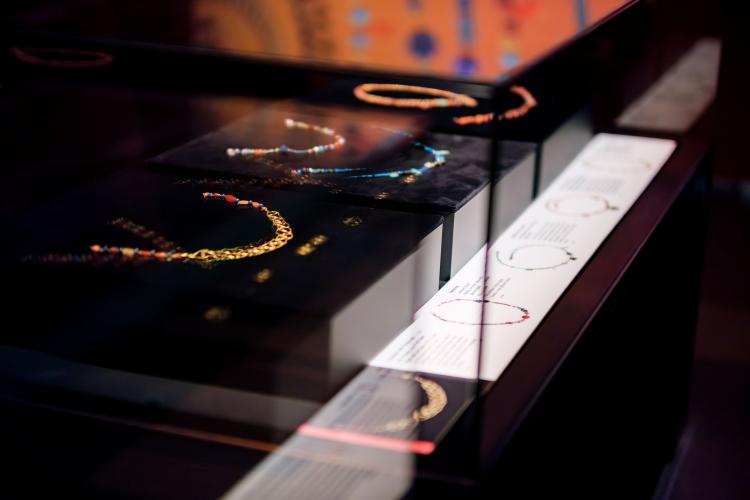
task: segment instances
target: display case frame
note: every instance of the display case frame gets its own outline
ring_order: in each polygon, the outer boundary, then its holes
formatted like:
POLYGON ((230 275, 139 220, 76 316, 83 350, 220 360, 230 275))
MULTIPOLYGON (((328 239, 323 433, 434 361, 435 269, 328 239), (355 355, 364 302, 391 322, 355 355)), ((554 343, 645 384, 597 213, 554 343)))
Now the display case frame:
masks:
MULTIPOLYGON (((374 459, 360 457, 364 467, 404 459, 401 494, 424 499, 444 490, 492 495, 500 490, 517 499, 558 490, 556 481, 569 481, 566 491, 597 491, 622 480, 624 466, 636 479, 628 493, 642 493, 655 483, 661 467, 670 460, 684 413, 705 211, 704 201, 711 147, 713 115, 710 110, 685 132, 659 135, 679 142, 674 154, 551 309, 496 382, 476 377, 455 393, 464 400, 434 443, 433 452, 412 455, 375 446, 374 459), (672 332, 644 344, 652 352, 647 356, 631 345, 623 347, 629 315, 622 304, 637 305, 639 293, 656 298, 673 290, 671 286, 653 287, 649 276, 658 271, 687 284, 655 310, 645 313, 651 333, 672 332), (608 419, 607 409, 624 408, 623 415, 634 415, 641 404, 655 404, 659 398, 650 385, 674 393, 659 405, 659 417, 638 422, 629 436, 653 438, 648 449, 618 449, 616 428, 625 423, 625 416, 608 419), (570 462, 558 470, 539 456, 564 457, 555 446, 568 447, 578 444, 611 459, 611 467, 598 468, 583 451, 570 452, 570 462), (604 359, 621 368, 644 363, 641 376, 628 377, 602 366, 604 359), (692 250, 661 266, 675 240, 692 250), (602 411, 601 420, 574 425, 582 413, 602 411), (573 477, 578 467, 591 467, 597 478, 573 477), (552 482, 528 488, 528 482, 540 477, 552 482), (566 438, 567 425, 576 430, 578 441, 566 438), (595 447, 604 432, 610 448, 595 447), (606 391, 600 406, 587 400, 606 391), (670 322, 662 318, 666 311, 681 318, 670 322), (591 380, 611 377, 612 386, 591 380)), ((512 208, 518 215, 574 157, 596 132, 655 134, 612 125, 616 116, 659 78, 673 58, 661 45, 646 48, 640 43, 628 47, 628 30, 654 21, 654 6, 631 1, 497 83, 420 75, 252 58, 225 50, 177 47, 59 33, 11 29, 0 34, 3 46, 60 45, 113 52, 117 65, 56 75, 41 68, 29 67, 5 54, 3 63, 21 82, 45 79, 74 86, 83 82, 182 93, 213 92, 226 95, 248 92, 259 98, 311 96, 311 102, 321 102, 309 88, 325 89, 327 83, 356 78, 442 87, 479 97, 498 115, 505 111, 510 87, 546 80, 549 86, 537 88, 542 95, 561 95, 573 88, 575 92, 562 98, 566 104, 524 135, 509 133, 505 123, 494 122, 487 133, 486 165, 502 165, 507 154, 506 139, 524 142, 534 151, 530 197, 512 208), (612 81, 607 63, 612 57, 622 64, 617 74, 639 75, 628 81, 612 81), (232 78, 186 78, 197 69, 202 75, 221 74, 232 78), (259 83, 254 74, 267 75, 259 83)), ((152 414, 145 418, 126 402, 100 402, 90 395, 65 393, 20 383, 3 379, 3 399, 11 415, 33 415, 33 422, 53 419, 52 429, 81 428, 79 419, 92 420, 111 441, 122 432, 145 438, 146 457, 135 475, 137 482, 146 480, 145 468, 159 466, 158 453, 190 456, 210 449, 218 465, 202 490, 173 485, 146 491, 216 495, 241 479, 243 463, 264 464, 264 457, 283 456, 284 437, 300 426, 289 422, 284 433, 260 440, 257 433, 190 416, 171 415, 164 421, 152 414)), ((460 235, 468 225, 459 223, 460 212, 419 206, 403 211, 446 218, 442 225, 439 280, 446 283, 487 242, 491 243, 516 217, 498 223, 498 217, 506 217, 502 179, 517 172, 515 163, 504 172, 488 167, 487 185, 495 186, 464 219, 482 218, 469 229, 482 237, 461 249, 445 233, 460 235)), ((68 479, 52 473, 56 480, 85 492, 127 491, 139 495, 138 488, 114 477, 92 485, 82 472, 71 467, 68 479)), ((343 203, 376 210, 394 206, 375 198, 365 201, 344 196, 343 203)), ((19 214, 32 202, 21 195, 6 206, 6 214, 19 214)), ((47 471, 53 463, 26 455, 25 459, 47 471)), ((72 183, 45 187, 50 196, 69 189, 72 183)), ((428 130, 448 132, 438 117, 428 130)), ((360 451, 373 443, 354 442, 346 445, 360 451)), ((76 177, 81 184, 92 173, 83 171, 76 177)), ((180 456, 181 468, 188 471, 190 460, 180 456)), ((354 372, 334 383, 340 389, 354 372)), ((328 439, 321 435, 307 435, 307 440, 328 439)), ((187 141, 169 139, 175 148, 187 141)), ((215 129, 204 128, 194 138, 215 129)))

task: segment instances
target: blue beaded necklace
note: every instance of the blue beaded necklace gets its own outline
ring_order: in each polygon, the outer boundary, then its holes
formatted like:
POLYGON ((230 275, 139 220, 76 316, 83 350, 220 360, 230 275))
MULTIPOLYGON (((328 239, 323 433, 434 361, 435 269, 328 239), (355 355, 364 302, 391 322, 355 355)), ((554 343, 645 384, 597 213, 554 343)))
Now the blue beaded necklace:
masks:
MULTIPOLYGON (((372 169, 359 167, 355 168, 312 168, 308 167, 302 168, 292 169, 290 173, 294 176, 329 174, 353 173, 356 175, 349 175, 345 178, 360 179, 366 179, 389 178, 393 179, 408 175, 420 176, 436 167, 443 165, 446 161, 446 157, 451 152, 447 150, 437 150, 419 141, 413 140, 410 141, 413 146, 421 149, 433 156, 433 159, 424 163, 419 167, 370 173, 357 173, 364 171, 369 171, 372 169)), ((397 130, 384 129, 407 137, 414 137, 406 132, 397 130)))

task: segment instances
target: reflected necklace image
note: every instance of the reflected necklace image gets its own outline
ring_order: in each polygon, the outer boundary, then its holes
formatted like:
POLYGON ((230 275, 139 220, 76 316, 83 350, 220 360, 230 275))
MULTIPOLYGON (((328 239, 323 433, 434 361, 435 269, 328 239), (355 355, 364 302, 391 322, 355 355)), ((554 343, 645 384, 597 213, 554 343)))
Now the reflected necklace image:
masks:
MULTIPOLYGON (((274 228, 274 236, 263 243, 215 249, 203 248, 193 252, 186 252, 173 248, 174 244, 162 238, 153 239, 152 242, 162 241, 166 243, 157 245, 157 249, 145 249, 95 244, 90 246, 91 253, 82 255, 49 255, 33 259, 42 262, 90 262, 97 256, 106 257, 119 257, 126 260, 137 261, 151 260, 166 262, 180 262, 213 263, 225 261, 232 261, 259 256, 280 249, 293 238, 292 229, 278 211, 271 211, 262 203, 250 200, 242 200, 231 194, 203 192, 202 197, 207 200, 219 200, 238 207, 250 207, 258 210, 266 216, 274 228)), ((152 237, 155 233, 124 219, 118 219, 112 224, 142 237, 152 237)))
MULTIPOLYGON (((422 150, 433 156, 432 160, 425 161, 421 166, 405 169, 391 170, 368 173, 372 168, 356 167, 310 167, 294 168, 289 171, 292 177, 300 178, 320 175, 341 174, 354 174, 345 176, 347 178, 371 179, 384 178, 396 179, 405 176, 420 176, 430 170, 442 165, 446 162, 446 157, 451 152, 447 150, 437 150, 421 142, 414 140, 412 135, 406 132, 385 127, 376 127, 377 128, 412 139, 411 145, 422 150)), ((331 129, 286 118, 285 122, 286 128, 295 129, 314 130, 335 138, 334 142, 324 145, 316 146, 303 150, 290 148, 285 145, 269 149, 229 148, 225 151, 228 156, 258 157, 270 154, 281 154, 301 156, 317 154, 341 148, 347 142, 344 138, 331 129)))
POLYGON ((284 122, 287 129, 311 130, 326 136, 333 138, 333 142, 326 144, 318 145, 305 149, 299 149, 291 148, 284 144, 280 146, 272 148, 226 148, 226 154, 230 157, 240 156, 245 157, 255 157, 273 154, 294 155, 299 156, 319 154, 341 148, 346 142, 345 138, 332 129, 286 118, 284 122))
POLYGON ((389 421, 381 425, 365 429, 366 432, 397 432, 412 429, 421 423, 429 420, 435 417, 441 413, 447 405, 448 399, 445 390, 436 382, 418 375, 404 374, 400 377, 404 380, 412 380, 417 383, 423 392, 426 398, 426 403, 413 410, 409 416, 389 421))
MULTIPOLYGON (((412 139, 410 143, 415 147, 423 150, 433 156, 433 160, 428 160, 418 167, 369 173, 358 173, 365 171, 370 171, 371 168, 360 167, 352 168, 343 167, 339 168, 297 168, 291 170, 292 176, 298 176, 328 174, 341 174, 345 173, 356 174, 344 176, 348 178, 370 179, 385 178, 398 178, 404 176, 420 176, 429 171, 446 163, 446 157, 451 152, 447 150, 437 150, 421 142, 412 139)), ((412 135, 404 131, 382 127, 376 127, 411 139, 412 135)))

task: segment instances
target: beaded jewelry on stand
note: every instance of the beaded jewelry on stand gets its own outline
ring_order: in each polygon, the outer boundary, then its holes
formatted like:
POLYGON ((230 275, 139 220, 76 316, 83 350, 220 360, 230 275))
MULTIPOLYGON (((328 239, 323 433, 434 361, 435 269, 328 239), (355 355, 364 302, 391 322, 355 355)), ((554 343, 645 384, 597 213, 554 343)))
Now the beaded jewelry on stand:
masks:
POLYGON ((424 393, 427 399, 426 403, 418 408, 414 409, 410 416, 388 422, 374 431, 389 432, 396 432, 406 430, 416 426, 422 422, 432 419, 442 412, 446 406, 448 401, 446 391, 436 382, 417 375, 416 375, 412 378, 420 387, 424 393))
MULTIPOLYGON (((534 97, 526 88, 519 86, 513 86, 509 90, 518 95, 523 99, 523 103, 519 106, 505 111, 496 118, 499 120, 510 120, 519 118, 525 116, 532 108, 536 107, 538 103, 534 97)), ((482 114, 456 117, 453 118, 454 123, 462 126, 469 125, 478 125, 491 122, 496 115, 493 113, 482 114)))
POLYGON ((353 93, 357 99, 375 105, 402 108, 414 108, 425 109, 451 107, 477 107, 477 101, 473 97, 444 90, 425 87, 397 84, 386 84, 366 83, 356 86, 353 93), (421 94, 435 97, 427 98, 398 98, 376 95, 371 92, 395 92, 421 94))
POLYGON ((143 239, 150 241, 156 249, 166 251, 180 249, 177 245, 156 232, 134 222, 126 218, 121 217, 112 221, 111 225, 123 230, 131 233, 143 239))
POLYGON ((274 228, 274 237, 260 244, 231 247, 219 249, 200 249, 194 252, 184 252, 156 233, 124 219, 117 219, 113 224, 147 239, 151 238, 157 248, 147 250, 136 248, 95 244, 90 246, 91 253, 79 255, 48 255, 33 259, 42 262, 57 262, 64 263, 71 262, 82 263, 94 261, 96 256, 110 258, 119 257, 126 260, 136 261, 191 262, 207 264, 225 261, 231 261, 258 256, 275 251, 287 244, 293 237, 292 229, 279 212, 269 211, 265 205, 256 201, 239 199, 234 195, 205 192, 202 198, 221 200, 235 206, 256 208, 266 216, 274 228))
MULTIPOLYGON (((290 170, 293 176, 297 176, 327 174, 340 174, 344 173, 355 174, 346 176, 348 178, 358 178, 362 179, 373 178, 397 178, 408 175, 419 176, 439 166, 443 165, 446 161, 446 157, 451 152, 447 150, 437 150, 416 140, 412 140, 411 143, 415 147, 419 148, 432 155, 433 159, 424 163, 419 167, 371 173, 357 173, 372 170, 369 168, 299 168, 290 170)), ((391 129, 385 129, 391 132, 399 134, 408 137, 414 137, 405 132, 391 129)))
POLYGON ((333 142, 327 144, 314 146, 306 149, 299 149, 291 148, 283 144, 277 147, 271 148, 228 148, 225 153, 230 157, 240 156, 247 157, 262 156, 272 154, 284 154, 300 156, 319 154, 341 148, 346 142, 345 138, 337 133, 332 129, 302 122, 288 118, 284 120, 287 129, 311 130, 333 138, 333 142))
MULTIPOLYGON (((359 84, 354 90, 354 95, 361 101, 376 105, 403 108, 414 108, 425 109, 448 107, 477 107, 477 101, 473 97, 444 90, 406 85, 394 84, 371 84, 359 84), (408 98, 395 98, 371 94, 375 91, 384 92, 401 92, 418 93, 439 97, 426 99, 408 98)), ((529 111, 539 104, 529 90, 521 86, 512 86, 510 91, 521 97, 524 101, 520 106, 508 110, 497 116, 497 120, 511 120, 525 116, 529 111)), ((469 125, 478 125, 491 122, 495 117, 495 112, 457 117, 453 118, 454 123, 462 126, 469 125)))

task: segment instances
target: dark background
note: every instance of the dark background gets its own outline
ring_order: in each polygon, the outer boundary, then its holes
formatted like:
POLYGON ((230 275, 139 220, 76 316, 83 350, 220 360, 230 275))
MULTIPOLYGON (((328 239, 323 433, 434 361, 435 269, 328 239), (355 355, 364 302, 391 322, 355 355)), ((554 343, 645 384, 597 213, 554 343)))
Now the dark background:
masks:
POLYGON ((718 97, 717 146, 704 265, 704 272, 694 357, 689 415, 675 461, 665 473, 655 499, 683 500, 717 498, 726 499, 745 499, 750 497, 750 477, 747 470, 750 457, 750 358, 750 296, 747 285, 750 274, 750 170, 747 157, 747 111, 750 107, 747 62, 750 58, 746 26, 740 13, 741 2, 726 0, 719 4, 682 2, 691 24, 714 26, 722 38, 722 60, 718 97), (711 10, 719 15, 706 16, 711 10))

